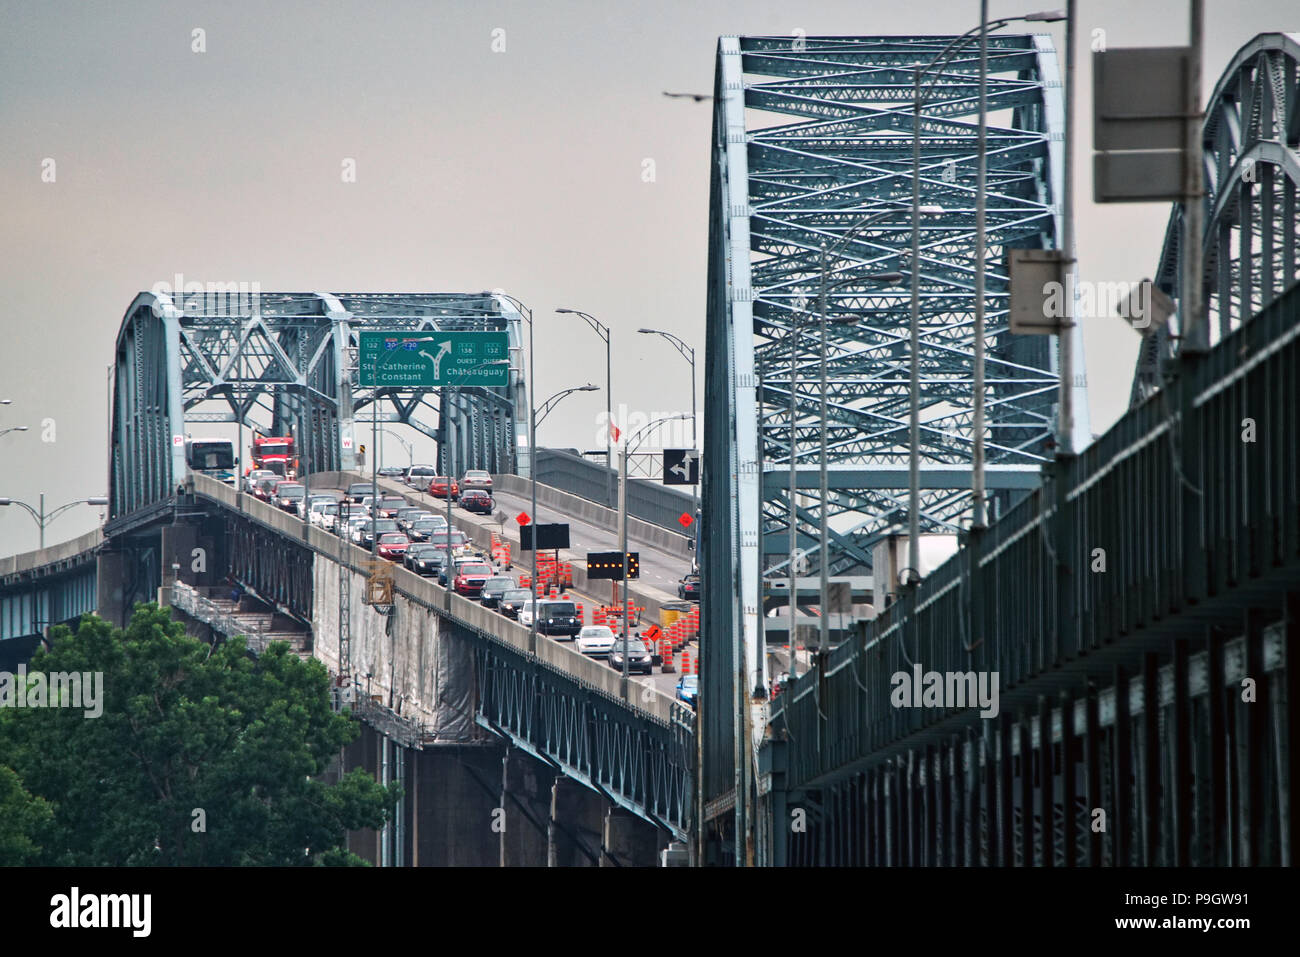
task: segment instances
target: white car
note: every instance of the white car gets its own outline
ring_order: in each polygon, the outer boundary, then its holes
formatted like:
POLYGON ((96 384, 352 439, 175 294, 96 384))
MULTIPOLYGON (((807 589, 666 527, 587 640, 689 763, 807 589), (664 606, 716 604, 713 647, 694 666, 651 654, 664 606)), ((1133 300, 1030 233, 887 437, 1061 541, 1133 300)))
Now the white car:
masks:
POLYGON ((534 609, 537 602, 529 600, 520 605, 517 618, 519 624, 527 628, 531 628, 533 619, 534 609))
POLYGON ((607 657, 617 639, 612 630, 607 626, 597 625, 583 627, 575 639, 576 649, 581 653, 595 657, 607 657))
POLYGON ((339 507, 337 503, 331 500, 313 501, 309 515, 309 523, 322 529, 327 528, 327 520, 337 515, 339 507))

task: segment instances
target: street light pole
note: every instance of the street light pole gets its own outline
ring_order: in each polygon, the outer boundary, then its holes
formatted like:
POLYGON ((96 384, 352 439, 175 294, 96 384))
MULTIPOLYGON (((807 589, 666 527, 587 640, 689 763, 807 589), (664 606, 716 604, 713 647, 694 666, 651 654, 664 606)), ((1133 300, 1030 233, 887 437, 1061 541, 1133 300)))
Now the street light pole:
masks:
POLYGON ((605 435, 606 447, 606 488, 605 505, 609 506, 613 500, 612 419, 612 384, 611 339, 610 328, 601 323, 594 317, 579 310, 564 308, 556 308, 556 313, 578 315, 590 325, 604 341, 606 346, 606 360, 607 382, 606 390, 607 402, 607 414, 605 435))
MULTIPOLYGON (((537 592, 537 553, 538 547, 537 524, 537 484, 535 464, 536 454, 536 427, 555 406, 570 393, 578 391, 598 391, 598 387, 591 384, 562 390, 546 400, 540 409, 533 408, 530 415, 530 461, 531 509, 530 518, 532 526, 530 557, 530 590, 532 594, 529 648, 530 652, 536 654, 537 592)), ((523 532, 521 527, 521 545, 523 532)))
POLYGON ((626 699, 629 679, 628 566, 627 517, 626 499, 627 469, 628 456, 639 444, 641 437, 663 422, 687 418, 683 413, 656 418, 625 439, 620 458, 619 508, 620 547, 622 558, 622 580, 620 618, 621 623, 622 673, 621 693, 626 699))
MULTIPOLYGON (((660 330, 642 328, 637 331, 642 334, 655 334, 663 337, 675 346, 681 355, 689 361, 691 372, 691 398, 692 410, 690 418, 691 424, 691 452, 698 452, 697 430, 696 375, 695 350, 683 340, 673 334, 660 330)), ((698 509, 698 484, 692 483, 692 519, 695 520, 698 509)), ((696 554, 692 562, 698 570, 698 554, 696 554)))
POLYGON ((71 502, 61 506, 47 513, 45 509, 45 493, 41 491, 39 501, 39 509, 35 509, 26 503, 8 498, 0 498, 0 507, 12 505, 16 505, 24 509, 38 523, 39 537, 39 548, 43 550, 45 546, 45 529, 47 524, 64 512, 79 505, 85 504, 103 506, 108 504, 108 497, 92 497, 71 502))

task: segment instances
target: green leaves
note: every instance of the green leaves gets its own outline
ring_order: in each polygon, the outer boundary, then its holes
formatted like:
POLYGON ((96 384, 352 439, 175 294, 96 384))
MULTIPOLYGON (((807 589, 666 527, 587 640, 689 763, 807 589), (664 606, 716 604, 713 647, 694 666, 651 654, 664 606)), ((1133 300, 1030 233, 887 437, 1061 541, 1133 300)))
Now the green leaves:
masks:
POLYGON ((187 636, 167 612, 152 604, 139 606, 123 631, 91 615, 75 630, 55 628, 50 650, 36 653, 28 671, 103 671, 103 715, 89 720, 82 710, 58 708, 0 709, 0 863, 21 862, 60 865, 290 865, 361 863, 343 849, 346 830, 382 826, 396 805, 398 787, 383 788, 366 773, 356 770, 334 785, 318 780, 343 747, 359 734, 357 721, 331 712, 328 673, 320 661, 302 661, 283 644, 274 644, 257 660, 246 653, 242 638, 212 648, 187 636))

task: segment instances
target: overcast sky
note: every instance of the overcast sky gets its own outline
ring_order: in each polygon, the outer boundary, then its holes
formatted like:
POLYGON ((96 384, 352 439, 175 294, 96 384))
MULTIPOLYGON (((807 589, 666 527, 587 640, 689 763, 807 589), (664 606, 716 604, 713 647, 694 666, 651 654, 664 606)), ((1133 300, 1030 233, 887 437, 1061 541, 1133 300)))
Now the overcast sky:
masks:
MULTIPOLYGON (((589 380, 604 387, 603 343, 579 320, 551 314, 557 305, 584 309, 613 327, 614 404, 645 412, 690 411, 687 366, 667 343, 634 334, 644 324, 671 330, 703 352, 711 105, 661 96, 663 90, 711 93, 716 39, 721 34, 961 34, 979 18, 977 0, 927 0, 917 3, 658 0, 654 4, 570 2, 142 2, 88 3, 0 0, 0 286, 4 293, 0 363, 0 428, 28 424, 32 431, 0 437, 0 494, 33 503, 44 490, 50 507, 106 491, 106 369, 123 312, 136 293, 179 274, 201 282, 257 282, 263 291, 471 291, 499 287, 531 304, 538 319, 537 389, 542 395, 589 380), (356 183, 342 182, 341 163, 356 160, 356 183), (205 31, 206 53, 192 53, 194 29, 205 31), (41 181, 45 159, 55 160, 56 182, 41 181), (653 183, 641 176, 647 158, 655 162, 653 183)), ((1153 272, 1168 213, 1167 205, 1096 206, 1091 202, 1090 37, 1101 28, 1110 47, 1186 43, 1185 3, 1088 0, 1079 4, 1080 61, 1076 188, 1081 279, 1134 280, 1153 272)), ((1101 432, 1126 408, 1137 336, 1116 319, 1085 326, 1092 429, 1101 432)), ((1207 4, 1206 93, 1236 49, 1257 33, 1300 28, 1294 0, 1212 1, 1207 4)), ((538 432, 540 445, 594 448, 604 391, 568 398, 538 432)), ((0 555, 36 547, 36 524, 13 508, 0 509, 0 555)), ((46 541, 61 541, 94 527, 101 510, 85 506, 56 520, 46 541)), ((1029 11, 994 0, 993 17, 1029 11)), ((432 443, 417 445, 416 459, 432 457, 432 443)))

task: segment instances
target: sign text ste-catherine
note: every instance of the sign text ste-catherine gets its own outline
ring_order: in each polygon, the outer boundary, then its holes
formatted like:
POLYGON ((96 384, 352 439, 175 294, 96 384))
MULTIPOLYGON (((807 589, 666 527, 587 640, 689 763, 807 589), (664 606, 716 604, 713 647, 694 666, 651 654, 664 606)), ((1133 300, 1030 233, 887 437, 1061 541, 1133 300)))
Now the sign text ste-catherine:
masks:
POLYGON ((491 364, 508 358, 507 332, 501 331, 469 332, 406 331, 396 332, 360 330, 358 334, 359 382, 362 386, 398 388, 428 388, 444 386, 504 386, 508 384, 509 366, 491 364))

